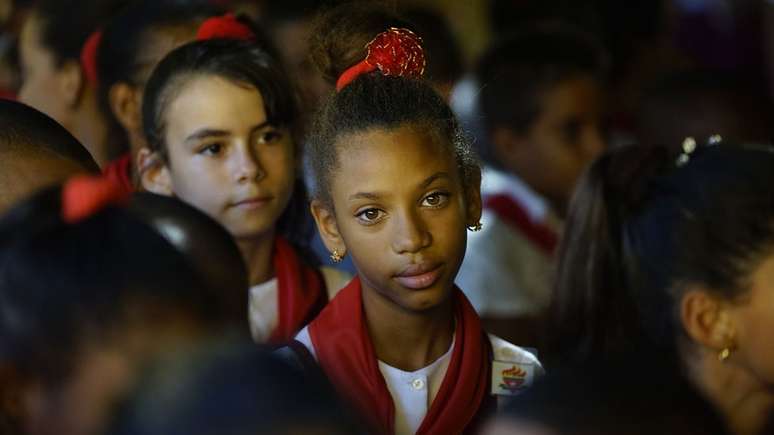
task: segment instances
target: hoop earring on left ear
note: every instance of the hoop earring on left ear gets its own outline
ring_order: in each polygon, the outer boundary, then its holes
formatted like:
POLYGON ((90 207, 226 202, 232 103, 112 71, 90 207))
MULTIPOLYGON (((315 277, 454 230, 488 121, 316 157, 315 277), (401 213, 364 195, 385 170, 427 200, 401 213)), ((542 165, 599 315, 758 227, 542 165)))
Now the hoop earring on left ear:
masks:
POLYGON ((468 225, 467 228, 469 231, 476 232, 481 231, 483 226, 481 222, 480 221, 473 225, 468 225))

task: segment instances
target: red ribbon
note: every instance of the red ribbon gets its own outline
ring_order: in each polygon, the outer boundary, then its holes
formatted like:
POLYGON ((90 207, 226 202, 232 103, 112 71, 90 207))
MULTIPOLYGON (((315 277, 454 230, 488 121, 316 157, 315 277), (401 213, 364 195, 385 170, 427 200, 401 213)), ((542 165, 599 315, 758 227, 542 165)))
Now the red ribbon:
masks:
POLYGON ((95 86, 98 85, 97 55, 102 36, 102 30, 97 30, 90 35, 85 42, 81 50, 80 59, 81 65, 87 82, 95 86))
POLYGON ((131 155, 128 151, 127 153, 109 163, 103 170, 103 176, 109 179, 114 183, 120 186, 125 190, 130 193, 134 192, 136 190, 131 178, 131 155))
POLYGON ((85 219, 110 205, 121 205, 128 201, 131 193, 125 189, 119 184, 104 176, 79 175, 71 178, 65 183, 62 189, 61 198, 62 205, 61 210, 63 220, 67 223, 73 224, 85 219))
POLYGON ((233 13, 228 13, 221 16, 209 18, 203 22, 197 31, 196 38, 199 41, 213 39, 222 39, 255 40, 255 35, 248 25, 239 21, 233 13))
POLYGON ((273 261, 278 283, 278 324, 269 339, 270 344, 282 344, 289 341, 320 312, 328 301, 328 294, 323 280, 318 270, 309 266, 302 262, 291 245, 284 239, 278 236, 275 240, 273 261))
MULTIPOLYGON (((378 433, 394 434, 394 403, 379 368, 364 316, 360 280, 356 277, 338 294, 309 326, 309 332, 319 364, 333 385, 342 395, 378 433)), ((440 388, 418 430, 417 434, 458 434, 473 431, 488 413, 493 412, 497 402, 489 393, 491 373, 492 347, 487 335, 483 330, 477 314, 461 291, 456 287, 453 294, 456 320, 455 342, 449 365, 440 388)))
POLYGON ((492 211, 510 226, 520 232, 547 256, 552 257, 558 244, 558 236, 554 230, 544 224, 533 221, 519 203, 507 195, 501 194, 497 194, 486 198, 484 202, 484 207, 492 211))
POLYGON ((367 55, 365 59, 344 71, 339 78, 335 88, 340 91, 360 75, 371 72, 377 69, 385 76, 422 77, 426 62, 422 45, 422 39, 407 28, 392 28, 379 34, 366 45, 367 55))

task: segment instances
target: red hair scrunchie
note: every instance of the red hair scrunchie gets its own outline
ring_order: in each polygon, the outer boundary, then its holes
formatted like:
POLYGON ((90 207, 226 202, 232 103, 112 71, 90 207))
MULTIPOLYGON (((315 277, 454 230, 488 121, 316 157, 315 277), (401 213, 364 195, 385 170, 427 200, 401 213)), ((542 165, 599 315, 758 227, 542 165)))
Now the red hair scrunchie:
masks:
POLYGON ((213 39, 224 39, 251 40, 255 39, 255 34, 249 26, 244 23, 239 21, 233 13, 228 13, 221 16, 213 17, 207 19, 202 23, 197 31, 196 40, 199 41, 213 39))
POLYGON ((87 82, 95 86, 98 85, 97 55, 102 36, 102 30, 97 30, 90 35, 85 42, 81 50, 80 57, 80 62, 87 82))
POLYGON ((98 212, 109 205, 120 205, 125 203, 132 193, 118 183, 111 179, 103 176, 77 175, 69 179, 62 188, 61 197, 61 216, 66 223, 73 224, 81 221, 98 212))
POLYGON ((337 81, 336 88, 338 92, 362 74, 378 70, 386 76, 421 77, 424 73, 426 62, 421 38, 409 29, 392 27, 378 35, 366 45, 367 55, 365 59, 344 71, 337 81))

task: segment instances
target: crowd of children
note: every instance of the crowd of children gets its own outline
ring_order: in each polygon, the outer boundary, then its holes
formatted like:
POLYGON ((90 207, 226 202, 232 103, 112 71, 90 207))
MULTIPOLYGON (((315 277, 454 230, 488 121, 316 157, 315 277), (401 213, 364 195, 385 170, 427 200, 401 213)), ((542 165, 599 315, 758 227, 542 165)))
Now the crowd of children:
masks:
POLYGON ((767 336, 774 324, 774 158, 767 101, 725 75, 697 71, 659 81, 636 115, 639 130, 614 117, 610 71, 620 71, 620 47, 566 22, 531 23, 509 31, 501 27, 511 7, 493 0, 495 40, 467 75, 448 23, 426 10, 366 2, 335 4, 289 0, 283 5, 201 0, 42 0, 26 5, 18 42, 21 83, 17 101, 0 100, 0 434, 61 435, 288 434, 767 434, 774 430, 774 350, 767 336), (644 142, 620 144, 624 132, 644 142))

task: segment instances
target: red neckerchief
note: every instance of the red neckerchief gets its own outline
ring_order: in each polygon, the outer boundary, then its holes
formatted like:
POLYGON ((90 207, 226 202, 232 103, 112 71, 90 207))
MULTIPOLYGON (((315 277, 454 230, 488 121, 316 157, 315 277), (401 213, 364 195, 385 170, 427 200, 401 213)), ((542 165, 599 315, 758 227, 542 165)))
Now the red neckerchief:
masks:
POLYGON ((103 170, 103 175, 114 183, 128 193, 132 193, 136 190, 131 177, 131 153, 127 153, 110 162, 103 170))
POLYGON ((489 196, 485 199, 484 204, 485 208, 492 211, 512 227, 521 233, 544 253, 548 256, 553 256, 558 243, 558 236, 555 231, 544 223, 534 222, 527 213, 519 202, 515 200, 510 196, 505 194, 497 194, 489 196))
MULTIPOLYGON (((394 403, 379 368, 375 353, 367 329, 362 307, 361 287, 359 278, 355 277, 328 305, 309 326, 309 332, 319 364, 337 390, 378 433, 394 434, 394 403)), ((478 316, 461 291, 455 287, 454 294, 456 323, 455 342, 448 368, 441 386, 417 433, 422 434, 457 434, 473 430, 481 421, 483 416, 494 410, 496 401, 489 393, 492 354, 491 343, 482 328, 478 316)))
POLYGON ((273 262, 278 284, 278 324, 269 339, 269 343, 276 344, 286 343, 290 340, 319 313, 328 301, 327 291, 323 280, 318 270, 307 265, 301 261, 294 249, 284 238, 277 236, 275 240, 273 262))

